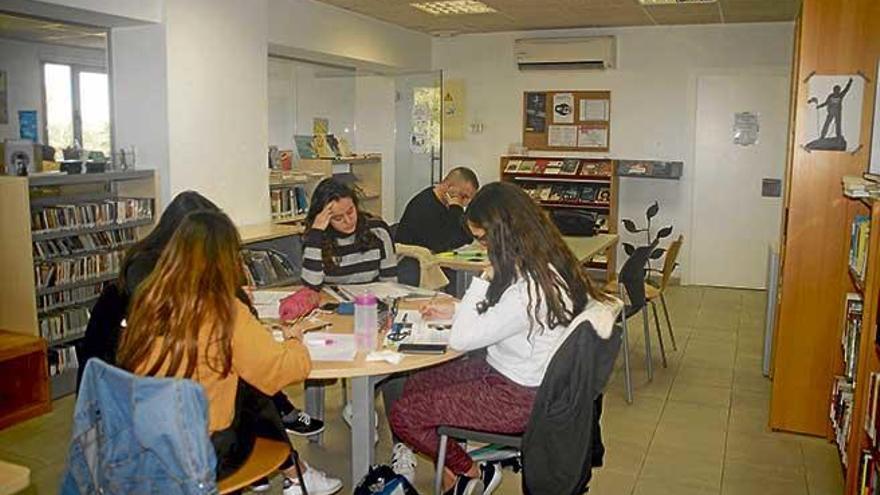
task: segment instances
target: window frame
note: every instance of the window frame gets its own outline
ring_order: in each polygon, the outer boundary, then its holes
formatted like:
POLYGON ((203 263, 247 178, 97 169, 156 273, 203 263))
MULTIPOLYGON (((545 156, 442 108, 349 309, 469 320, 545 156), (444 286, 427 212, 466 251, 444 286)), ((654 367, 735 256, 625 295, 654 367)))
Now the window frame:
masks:
MULTIPOLYGON (((71 71, 71 95, 73 134, 73 139, 82 145, 83 141, 82 134, 82 116, 80 96, 80 86, 79 75, 83 72, 103 74, 108 77, 108 88, 111 88, 108 69, 104 66, 74 61, 45 58, 40 60, 42 120, 43 142, 49 143, 48 121, 46 83, 46 73, 45 69, 47 64, 64 65, 69 66, 71 71)), ((108 107, 109 111, 108 118, 110 122, 110 147, 108 151, 111 155, 114 148, 114 140, 112 112, 112 97, 108 90, 108 107)), ((110 154, 106 157, 110 160, 110 154)), ((67 145, 72 146, 73 142, 67 145)))

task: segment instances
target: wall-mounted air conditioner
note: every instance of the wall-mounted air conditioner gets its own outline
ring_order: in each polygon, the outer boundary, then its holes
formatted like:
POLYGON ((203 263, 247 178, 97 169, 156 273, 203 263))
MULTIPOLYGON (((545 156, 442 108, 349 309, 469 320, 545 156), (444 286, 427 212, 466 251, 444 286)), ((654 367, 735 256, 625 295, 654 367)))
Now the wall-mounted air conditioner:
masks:
POLYGON ((516 40, 514 44, 515 57, 519 70, 546 70, 551 69, 602 70, 616 67, 616 40, 614 36, 598 36, 596 37, 558 38, 530 38, 516 40))

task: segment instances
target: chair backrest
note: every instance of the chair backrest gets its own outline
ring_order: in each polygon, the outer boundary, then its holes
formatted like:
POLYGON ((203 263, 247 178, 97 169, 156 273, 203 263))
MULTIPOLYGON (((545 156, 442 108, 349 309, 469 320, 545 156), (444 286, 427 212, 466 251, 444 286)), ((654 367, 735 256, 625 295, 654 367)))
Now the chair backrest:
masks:
POLYGON ((680 234, 677 239, 670 244, 666 252, 660 285, 659 289, 662 291, 666 288, 677 265, 677 258, 683 243, 684 236, 680 234))
POLYGON ((636 248, 621 268, 619 275, 619 282, 625 290, 629 303, 626 308, 626 317, 634 314, 646 305, 645 284, 645 270, 650 254, 657 245, 652 244, 636 248))
POLYGON ((392 240, 396 242, 396 238, 398 229, 399 227, 399 223, 395 223, 389 226, 389 230, 392 240))
POLYGON ((65 486, 77 486, 79 493, 133 493, 143 490, 142 479, 153 480, 149 490, 167 495, 216 493, 216 456, 208 435, 208 404, 202 387, 194 381, 168 378, 140 377, 94 358, 87 363, 75 408, 74 421, 65 476, 65 486))

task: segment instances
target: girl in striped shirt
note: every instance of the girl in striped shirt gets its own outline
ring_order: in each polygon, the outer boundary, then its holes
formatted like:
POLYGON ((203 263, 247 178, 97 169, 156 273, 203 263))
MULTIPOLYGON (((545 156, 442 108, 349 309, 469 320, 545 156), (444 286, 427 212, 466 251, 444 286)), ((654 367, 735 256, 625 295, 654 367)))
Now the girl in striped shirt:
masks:
POLYGON ((325 284, 354 284, 381 281, 397 281, 397 259, 391 234, 388 226, 382 219, 374 217, 360 210, 356 193, 345 184, 333 178, 328 178, 320 182, 313 193, 306 221, 308 228, 303 239, 304 246, 302 280, 305 285, 317 291, 325 284))

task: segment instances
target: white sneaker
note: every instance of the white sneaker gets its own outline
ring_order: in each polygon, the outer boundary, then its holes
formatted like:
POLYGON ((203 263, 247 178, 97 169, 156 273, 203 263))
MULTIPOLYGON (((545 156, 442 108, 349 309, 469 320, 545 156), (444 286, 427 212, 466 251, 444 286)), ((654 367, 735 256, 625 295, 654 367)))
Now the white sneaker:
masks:
MULTIPOLYGON (((342 411, 342 417, 345 423, 350 427, 351 427, 353 419, 353 413, 351 403, 346 403, 342 411)), ((378 430, 378 413, 374 411, 374 443, 378 443, 379 439, 378 430)))
MULTIPOLYGON (((303 480, 306 489, 309 495, 330 495, 335 493, 341 489, 343 485, 342 480, 329 477, 323 472, 306 465, 303 474, 303 480)), ((302 495, 303 491, 296 477, 289 477, 285 476, 283 482, 283 495, 302 495)))
POLYGON ((391 469, 397 474, 402 476, 408 480, 411 484, 414 483, 415 471, 417 460, 413 451, 406 445, 402 443, 397 443, 393 446, 391 458, 391 469))

